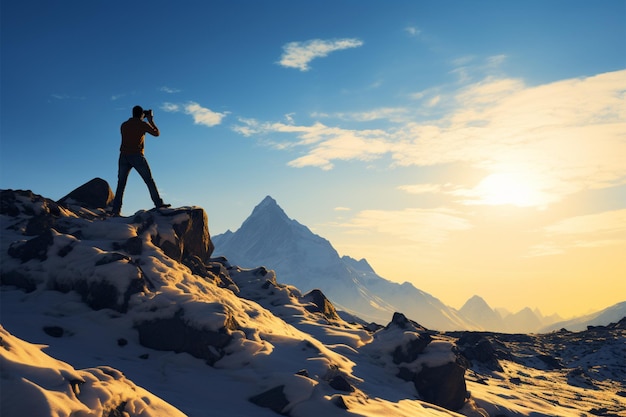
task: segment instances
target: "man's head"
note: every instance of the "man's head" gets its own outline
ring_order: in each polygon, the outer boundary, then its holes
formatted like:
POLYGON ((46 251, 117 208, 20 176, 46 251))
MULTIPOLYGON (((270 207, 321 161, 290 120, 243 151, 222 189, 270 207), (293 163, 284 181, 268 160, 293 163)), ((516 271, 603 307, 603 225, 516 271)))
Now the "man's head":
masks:
POLYGON ((138 106, 133 107, 132 112, 133 117, 138 118, 142 118, 144 114, 143 109, 141 106, 137 105, 138 106))

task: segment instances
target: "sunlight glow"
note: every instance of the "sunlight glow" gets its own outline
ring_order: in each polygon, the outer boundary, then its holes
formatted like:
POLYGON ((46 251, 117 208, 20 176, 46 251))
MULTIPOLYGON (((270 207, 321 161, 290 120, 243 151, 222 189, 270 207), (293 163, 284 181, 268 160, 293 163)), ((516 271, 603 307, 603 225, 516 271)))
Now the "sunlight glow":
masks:
POLYGON ((544 206, 548 201, 545 193, 541 190, 539 182, 531 176, 520 173, 504 172, 498 172, 489 175, 480 182, 470 194, 477 199, 464 202, 468 204, 503 205, 510 205, 521 207, 544 206))

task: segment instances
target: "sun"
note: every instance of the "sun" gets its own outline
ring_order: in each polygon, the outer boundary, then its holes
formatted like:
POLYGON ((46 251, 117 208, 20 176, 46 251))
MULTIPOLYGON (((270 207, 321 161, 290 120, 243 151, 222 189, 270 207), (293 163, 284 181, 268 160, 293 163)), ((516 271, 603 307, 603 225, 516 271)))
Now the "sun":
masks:
POLYGON ((543 206, 546 202, 545 194, 542 190, 539 182, 531 175, 512 172, 500 172, 490 174, 479 183, 474 190, 475 194, 478 198, 475 204, 496 205, 509 205, 521 207, 543 206))

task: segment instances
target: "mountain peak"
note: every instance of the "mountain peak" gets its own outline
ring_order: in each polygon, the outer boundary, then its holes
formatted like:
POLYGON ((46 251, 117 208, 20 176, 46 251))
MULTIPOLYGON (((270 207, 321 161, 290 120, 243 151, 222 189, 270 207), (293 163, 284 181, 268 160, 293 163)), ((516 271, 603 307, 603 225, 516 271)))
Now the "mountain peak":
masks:
POLYGON ((258 208, 262 208, 275 206, 278 207, 278 205, 275 199, 274 199, 269 195, 267 195, 257 206, 258 208))
POLYGON ((251 219, 264 219, 271 222, 282 221, 282 222, 289 221, 288 217, 281 207, 280 207, 275 199, 268 195, 254 208, 250 216, 244 223, 245 224, 251 219))
POLYGON ((480 308, 486 308, 491 309, 490 307, 485 300, 481 297, 477 295, 475 295, 468 299, 461 309, 461 311, 466 310, 480 308))

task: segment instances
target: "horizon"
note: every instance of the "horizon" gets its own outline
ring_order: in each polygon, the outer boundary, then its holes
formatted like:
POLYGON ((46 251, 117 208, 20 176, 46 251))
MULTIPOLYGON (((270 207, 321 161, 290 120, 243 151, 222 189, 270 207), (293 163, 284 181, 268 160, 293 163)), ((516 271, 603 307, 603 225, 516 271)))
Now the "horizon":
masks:
MULTIPOLYGON (((550 317, 556 315, 563 319, 556 322, 583 317, 589 314, 597 313, 620 303, 626 302, 626 298, 600 308, 593 308, 583 313, 570 316, 566 316, 562 315, 557 311, 548 314, 537 306, 527 305, 515 309, 511 309, 503 305, 495 305, 480 294, 474 294, 469 297, 458 306, 451 305, 445 301, 445 294, 442 298, 440 295, 430 294, 441 301, 446 305, 459 311, 467 302, 476 297, 481 299, 494 311, 503 318, 509 315, 515 315, 527 309, 539 314, 544 317, 550 317)), ((377 275, 384 279, 388 279, 380 274, 372 266, 367 258, 362 258, 354 257, 349 254, 342 254, 338 252, 338 257, 347 256, 359 262, 365 260, 372 268, 377 275)), ((272 199, 280 209, 284 211, 278 202, 269 194, 250 210, 250 216, 255 209, 265 203, 269 197, 272 199)), ((311 230, 307 225, 299 222, 297 218, 290 217, 289 213, 285 213, 288 218, 297 222, 311 230)), ((229 229, 220 234, 228 232, 234 233, 238 231, 239 227, 233 230, 229 229)), ((333 244, 333 242, 329 240, 331 246, 336 249, 333 244)), ((242 222, 241 226, 249 217, 246 217, 242 222)), ((278 282, 281 282, 279 274, 277 276, 278 282)), ((325 239, 325 236, 317 235, 325 239)), ((405 283, 396 281, 400 284, 405 283)), ((416 289, 422 290, 420 287, 416 289)), ((271 269, 271 266, 266 265, 271 269)), ((404 281, 413 284, 409 281, 404 281)))
MULTIPOLYGON (((26 189, 56 200, 97 176, 116 190, 120 124, 130 117, 134 104, 153 109, 161 136, 146 138, 146 156, 163 199, 174 206, 200 205, 207 211, 211 235, 237 229, 266 195, 271 195, 288 215, 330 241, 340 255, 366 259, 379 275, 393 282, 409 282, 457 310, 476 293, 493 308, 503 305, 512 312, 528 307, 567 318, 600 310, 626 299, 626 96, 626 2, 611 0, 600 4, 576 0, 508 2, 398 1, 391 6, 372 1, 296 3, 280 0, 268 4, 247 0, 229 3, 189 2, 184 5, 161 1, 149 4, 26 1, 1 4, 1 51, 0 188, 26 189)), ((153 207, 146 187, 134 170, 130 175, 122 209, 124 215, 153 207)))

